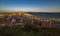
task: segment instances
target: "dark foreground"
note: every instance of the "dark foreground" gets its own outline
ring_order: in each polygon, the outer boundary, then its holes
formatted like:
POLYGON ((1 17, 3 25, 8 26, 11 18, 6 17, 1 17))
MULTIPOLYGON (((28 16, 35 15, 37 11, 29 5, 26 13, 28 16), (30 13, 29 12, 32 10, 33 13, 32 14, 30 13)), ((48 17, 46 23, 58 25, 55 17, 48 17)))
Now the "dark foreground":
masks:
POLYGON ((4 27, 0 27, 0 36, 60 36, 60 29, 54 28, 46 28, 38 27, 30 25, 25 25, 24 28, 23 28, 19 26, 13 26, 9 27, 5 26, 4 27))

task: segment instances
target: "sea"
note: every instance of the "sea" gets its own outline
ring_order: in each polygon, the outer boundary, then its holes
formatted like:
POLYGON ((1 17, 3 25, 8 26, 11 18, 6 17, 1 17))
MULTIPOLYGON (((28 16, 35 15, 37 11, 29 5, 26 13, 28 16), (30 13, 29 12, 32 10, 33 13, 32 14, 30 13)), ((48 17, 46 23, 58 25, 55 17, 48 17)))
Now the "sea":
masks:
MULTIPOLYGON (((54 12, 56 13, 52 12, 54 13, 50 12, 51 13, 43 12, 27 12, 30 14, 34 15, 45 18, 59 18, 60 20, 60 12, 54 12)), ((54 22, 56 23, 52 24, 58 27, 60 27, 60 22, 56 22, 58 23, 54 22)))
POLYGON ((38 16, 45 18, 60 18, 60 12, 54 12, 56 13, 52 12, 49 13, 45 12, 27 12, 30 14, 38 16))

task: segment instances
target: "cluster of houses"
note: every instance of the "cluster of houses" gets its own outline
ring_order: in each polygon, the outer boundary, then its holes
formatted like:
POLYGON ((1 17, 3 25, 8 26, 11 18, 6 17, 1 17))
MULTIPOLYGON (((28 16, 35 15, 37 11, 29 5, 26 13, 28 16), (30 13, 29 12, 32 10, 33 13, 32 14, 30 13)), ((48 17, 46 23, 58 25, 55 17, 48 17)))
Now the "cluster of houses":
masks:
MULTIPOLYGON (((2 18, 0 18, 0 26, 16 26, 16 25, 20 25, 20 26, 24 27, 24 25, 26 25, 26 24, 35 24, 36 26, 40 26, 40 27, 48 27, 48 28, 55 27, 53 26, 54 20, 52 20, 51 18, 40 18, 40 17, 39 18, 35 16, 35 17, 29 14, 26 14, 26 13, 17 13, 17 14, 19 14, 19 15, 16 15, 16 13, 14 13, 6 16, 3 16, 2 18)), ((0 16, 1 17, 1 16, 0 16)), ((60 23, 60 22, 59 23, 60 23)))

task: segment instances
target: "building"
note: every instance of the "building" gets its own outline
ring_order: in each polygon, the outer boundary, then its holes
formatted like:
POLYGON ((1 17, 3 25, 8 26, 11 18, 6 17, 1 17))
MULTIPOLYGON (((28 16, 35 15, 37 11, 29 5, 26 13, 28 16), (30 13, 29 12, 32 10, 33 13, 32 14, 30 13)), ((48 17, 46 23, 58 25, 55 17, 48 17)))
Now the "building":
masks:
POLYGON ((52 27, 51 24, 52 26, 52 22, 50 20, 46 19, 42 20, 41 21, 41 27, 48 27, 48 28, 52 27))

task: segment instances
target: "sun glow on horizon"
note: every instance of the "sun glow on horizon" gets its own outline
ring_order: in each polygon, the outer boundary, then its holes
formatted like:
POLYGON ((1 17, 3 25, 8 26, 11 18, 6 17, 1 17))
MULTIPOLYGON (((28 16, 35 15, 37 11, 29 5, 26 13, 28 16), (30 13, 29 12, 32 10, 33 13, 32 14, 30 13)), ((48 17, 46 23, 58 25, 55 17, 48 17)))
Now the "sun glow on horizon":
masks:
POLYGON ((5 12, 3 11, 8 12, 13 12, 11 11, 17 12, 21 11, 28 12, 60 12, 60 9, 56 8, 52 8, 44 7, 38 7, 40 8, 36 7, 2 7, 4 8, 0 8, 0 11, 5 12))

